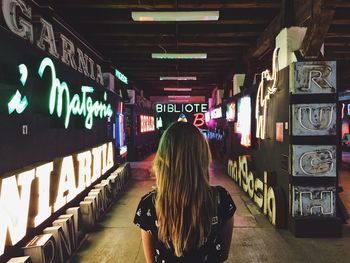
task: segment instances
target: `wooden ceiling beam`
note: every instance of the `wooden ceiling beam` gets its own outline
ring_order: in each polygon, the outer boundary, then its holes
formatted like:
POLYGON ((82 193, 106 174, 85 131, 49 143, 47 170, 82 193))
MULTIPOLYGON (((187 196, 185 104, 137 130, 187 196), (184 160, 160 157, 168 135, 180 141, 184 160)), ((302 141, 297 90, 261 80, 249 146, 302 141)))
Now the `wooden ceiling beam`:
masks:
POLYGON ((252 45, 248 42, 225 42, 227 43, 221 42, 213 42, 209 43, 201 42, 187 42, 159 43, 151 43, 129 42, 120 42, 116 41, 109 42, 103 41, 105 42, 98 42, 94 44, 101 47, 117 47, 121 46, 132 47, 159 47, 157 46, 166 47, 182 47, 180 46, 187 47, 248 47, 252 45))
MULTIPOLYGON (((323 42, 332 20, 337 2, 337 0, 318 0, 314 1, 294 0, 294 19, 293 24, 297 26, 308 26, 308 31, 304 39, 302 49, 305 54, 309 55, 310 50, 314 50, 317 45, 318 50, 319 50, 318 46, 321 47, 320 42, 323 42)), ((284 15, 280 12, 268 26, 258 39, 256 45, 252 48, 248 54, 249 57, 257 58, 263 55, 266 51, 274 46, 275 38, 280 31, 285 25, 285 20, 284 15)), ((290 12, 292 10, 286 10, 286 12, 290 12)))
MULTIPOLYGON (((101 32, 89 31, 84 35, 90 38, 99 37, 106 37, 111 38, 115 37, 130 38, 162 38, 160 37, 169 38, 175 38, 176 36, 175 34, 171 34, 165 33, 166 34, 158 33, 143 33, 137 34, 133 33, 113 32, 101 32)), ((183 37, 206 38, 219 38, 242 37, 256 37, 260 34, 257 30, 256 32, 238 32, 216 33, 191 33, 193 34, 179 32, 178 36, 179 38, 183 37)))
POLYGON ((319 0, 314 2, 313 9, 309 11, 312 12, 311 20, 309 24, 304 38, 300 50, 301 54, 305 57, 318 57, 320 54, 320 50, 324 42, 325 37, 328 31, 333 19, 335 12, 337 0, 319 0))
POLYGON ((169 21, 163 22, 141 22, 129 20, 117 20, 113 19, 113 20, 92 19, 82 20, 83 19, 72 20, 71 23, 75 25, 79 25, 83 24, 88 25, 138 25, 140 24, 145 25, 149 25, 153 24, 162 25, 182 24, 186 25, 190 24, 199 25, 245 25, 266 24, 270 21, 267 19, 248 18, 246 19, 234 19, 228 20, 206 21, 185 21, 167 22, 169 21))
POLYGON ((280 7, 280 1, 274 0, 269 1, 269 2, 241 0, 234 1, 234 3, 203 3, 193 4, 189 3, 185 4, 184 3, 172 4, 155 4, 151 5, 139 4, 112 4, 108 1, 104 3, 101 0, 97 5, 96 1, 88 3, 85 1, 72 1, 70 0, 64 1, 61 0, 54 3, 54 7, 58 8, 81 9, 115 9, 119 10, 123 9, 137 11, 150 11, 181 10, 209 10, 232 9, 250 9, 254 8, 261 9, 274 9, 280 7))

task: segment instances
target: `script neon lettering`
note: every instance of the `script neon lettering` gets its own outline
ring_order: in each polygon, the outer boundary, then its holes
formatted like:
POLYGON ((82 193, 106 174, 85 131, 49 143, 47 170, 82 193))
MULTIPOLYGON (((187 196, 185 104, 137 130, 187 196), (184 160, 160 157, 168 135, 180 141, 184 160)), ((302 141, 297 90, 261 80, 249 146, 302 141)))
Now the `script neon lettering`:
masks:
POLYGON ((195 127, 200 127, 204 125, 205 124, 205 120, 204 115, 203 113, 196 113, 194 114, 194 118, 193 125, 197 126, 195 127))
POLYGON ((41 63, 38 72, 39 76, 42 77, 47 67, 51 70, 51 87, 49 103, 49 112, 52 116, 56 112, 57 116, 61 118, 64 106, 66 110, 64 121, 65 128, 68 128, 70 120, 71 115, 77 115, 85 117, 85 126, 87 129, 91 129, 93 125, 93 119, 98 117, 103 118, 112 117, 113 113, 112 108, 110 104, 106 105, 107 97, 107 92, 104 93, 104 101, 93 101, 91 97, 87 94, 91 94, 94 92, 94 88, 89 86, 81 86, 81 95, 77 94, 73 95, 72 100, 70 97, 70 92, 68 86, 66 82, 61 82, 56 76, 56 71, 53 62, 50 58, 44 58, 41 63))

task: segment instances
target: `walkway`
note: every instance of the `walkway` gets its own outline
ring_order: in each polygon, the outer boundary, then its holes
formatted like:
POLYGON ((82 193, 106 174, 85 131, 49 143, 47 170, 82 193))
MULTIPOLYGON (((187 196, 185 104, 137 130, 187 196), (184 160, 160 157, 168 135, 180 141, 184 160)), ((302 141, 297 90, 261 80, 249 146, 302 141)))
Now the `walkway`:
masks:
MULTIPOLYGON (((344 225, 344 237, 336 239, 298 239, 291 235, 288 230, 276 230, 260 212, 244 192, 239 189, 231 179, 224 175, 224 171, 218 166, 213 166, 211 172, 211 185, 223 185, 231 194, 237 206, 235 217, 233 241, 228 262, 248 263, 269 262, 313 262, 317 263, 350 262, 350 225, 344 225)), ((95 232, 90 233, 77 254, 73 257, 72 262, 95 263, 145 263, 139 229, 132 222, 136 207, 142 195, 148 192, 155 183, 154 178, 138 176, 130 182, 127 190, 109 211, 104 220, 100 222, 95 232)), ((147 162, 136 164, 137 167, 144 166, 149 168, 151 164, 150 159, 147 162)))

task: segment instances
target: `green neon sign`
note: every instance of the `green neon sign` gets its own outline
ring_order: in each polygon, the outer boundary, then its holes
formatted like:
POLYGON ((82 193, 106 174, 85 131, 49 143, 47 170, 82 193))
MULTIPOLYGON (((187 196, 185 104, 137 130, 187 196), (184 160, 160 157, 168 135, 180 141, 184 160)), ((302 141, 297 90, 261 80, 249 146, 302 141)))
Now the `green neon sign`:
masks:
POLYGON ((115 76, 120 80, 126 84, 128 84, 128 79, 124 74, 119 71, 120 70, 115 69, 115 76))
MULTIPOLYGON (((22 94, 18 91, 20 90, 16 90, 16 92, 11 98, 11 99, 8 104, 8 110, 9 114, 11 114, 15 111, 19 114, 20 114, 26 109, 28 105, 28 101, 25 95, 22 99, 22 94)), ((19 71, 21 75, 20 79, 22 86, 24 86, 27 80, 28 75, 28 71, 27 67, 23 64, 22 64, 18 66, 19 71)))
POLYGON ((92 128, 94 118, 100 117, 98 118, 112 117, 113 113, 111 105, 107 104, 107 94, 105 91, 103 101, 95 101, 88 95, 94 93, 94 88, 89 86, 81 86, 81 94, 74 94, 71 99, 69 88, 66 82, 61 82, 56 76, 56 71, 53 62, 50 58, 46 57, 42 61, 39 67, 38 73, 41 78, 47 68, 51 69, 51 87, 49 103, 49 111, 52 116, 56 112, 57 116, 61 118, 62 116, 62 108, 66 109, 64 118, 65 122, 65 128, 68 128, 71 115, 77 115, 85 117, 85 126, 88 130, 92 128))

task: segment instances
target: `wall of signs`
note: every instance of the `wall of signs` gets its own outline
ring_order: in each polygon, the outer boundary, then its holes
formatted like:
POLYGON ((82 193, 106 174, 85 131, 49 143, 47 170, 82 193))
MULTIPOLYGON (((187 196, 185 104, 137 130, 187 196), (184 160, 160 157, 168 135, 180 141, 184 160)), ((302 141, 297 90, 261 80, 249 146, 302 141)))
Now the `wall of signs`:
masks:
MULTIPOLYGON (((207 127, 205 119, 205 114, 208 110, 208 103, 157 103, 153 105, 156 112, 156 125, 157 129, 161 130, 165 130, 171 123, 176 121, 180 118, 186 119, 187 121, 192 123, 197 127, 201 129, 206 129, 207 127)), ((216 113, 222 115, 221 108, 216 113)))
MULTIPOLYGON (((115 165, 115 145, 116 133, 114 129, 119 112, 118 107, 121 98, 105 85, 102 73, 111 71, 111 67, 91 48, 72 33, 53 12, 47 13, 48 9, 40 7, 35 1, 25 0, 2 1, 0 16, 0 181, 0 261, 8 258, 11 253, 20 247, 24 247, 26 243, 43 224, 63 213, 76 198, 91 188, 100 180, 104 179, 115 165)), ((71 222, 56 232, 65 231, 72 225, 72 219, 60 218, 54 222, 54 228, 64 221, 71 222)), ((41 236, 42 243, 51 244, 55 234, 41 236)), ((35 241, 25 249, 33 257, 29 250, 35 251, 35 241)), ((69 251, 74 251, 76 244, 73 240, 69 251)), ((43 253, 47 252, 43 244, 43 253)), ((58 259, 54 262, 64 262, 58 259)))
POLYGON ((292 64, 290 73, 291 111, 290 172, 292 178, 290 186, 290 202, 291 228, 297 236, 314 236, 323 233, 330 236, 336 236, 341 234, 341 229, 339 221, 336 217, 336 201, 337 155, 337 135, 338 131, 337 120, 337 110, 336 63, 332 61, 315 61, 311 62, 299 62, 292 64), (309 227, 310 220, 315 220, 317 227, 309 227), (329 231, 320 229, 320 222, 325 222, 323 226, 329 231))
MULTIPOLYGON (((239 137, 233 135, 229 136, 228 174, 240 185, 262 210, 276 227, 288 227, 297 236, 304 237, 341 236, 341 221, 336 216, 338 163, 337 136, 338 132, 337 111, 336 62, 297 62, 282 70, 278 70, 278 48, 273 55, 272 71, 264 71, 259 85, 246 90, 244 94, 252 94, 257 90, 253 113, 255 118, 250 131, 257 140, 250 148, 242 147, 239 137), (262 207, 265 199, 261 200, 257 197, 265 197, 268 191, 255 197, 255 192, 264 187, 264 180, 274 197, 268 205, 272 205, 271 211, 276 213, 270 213, 262 207)), ((237 102, 241 96, 237 95, 229 100, 237 102)), ((232 122, 228 122, 230 128, 232 122)))

